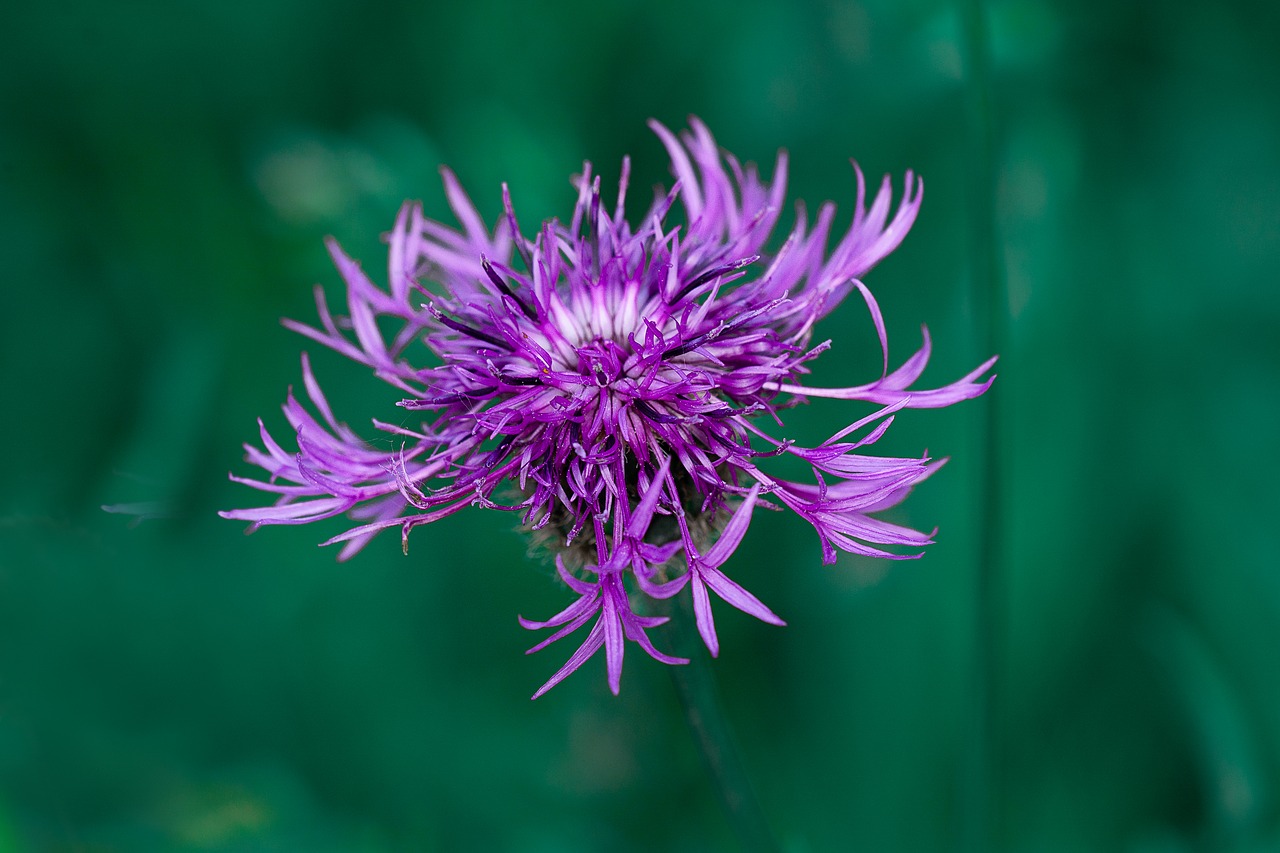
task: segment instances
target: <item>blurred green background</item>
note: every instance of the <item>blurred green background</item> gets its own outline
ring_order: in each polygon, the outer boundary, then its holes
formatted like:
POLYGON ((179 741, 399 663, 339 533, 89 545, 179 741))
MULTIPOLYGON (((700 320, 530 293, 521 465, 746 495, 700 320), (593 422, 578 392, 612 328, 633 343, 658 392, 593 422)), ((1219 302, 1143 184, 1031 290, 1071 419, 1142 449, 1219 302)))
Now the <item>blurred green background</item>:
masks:
MULTIPOLYGON (((528 658, 516 614, 545 619, 568 600, 501 514, 469 512, 415 533, 407 559, 391 534, 343 566, 314 544, 344 527, 268 528, 249 538, 214 510, 253 504, 256 494, 226 481, 262 414, 274 428, 304 340, 278 326, 279 316, 313 319, 312 283, 342 292, 320 241, 332 233, 375 274, 386 267, 379 239, 406 196, 448 220, 436 168, 451 164, 490 223, 509 180, 523 223, 571 211, 569 177, 587 157, 611 180, 624 152, 635 157, 634 208, 670 174, 645 120, 702 117, 727 149, 770 170, 777 147, 791 152, 792 197, 852 209, 851 155, 873 176, 916 169, 927 181, 922 217, 900 250, 867 278, 885 312, 896 362, 914 350, 923 321, 937 342, 927 379, 944 383, 987 356, 968 270, 972 175, 958 11, 935 0, 832 2, 345 4, 325 0, 113 5, 71 1, 9 9, 0 39, 0 234, 4 272, 0 376, 0 851, 302 850, 693 851, 734 849, 662 667, 631 651, 620 699, 608 695, 600 659, 534 704, 526 698, 565 658, 567 647, 528 658), (99 505, 158 500, 169 516, 135 525, 99 505)), ((1000 233, 1009 325, 995 390, 979 402, 901 416, 880 449, 954 457, 893 518, 941 533, 921 562, 892 565, 848 557, 823 568, 813 531, 796 517, 759 515, 733 573, 791 624, 774 629, 721 606, 718 679, 765 809, 787 851, 1190 851, 1280 851, 1280 586, 1274 444, 1280 433, 1280 5, 999 0, 990 4, 1000 233), (994 416, 1002 439, 989 750, 980 748, 977 584, 986 426, 994 416)), ((847 304, 818 331, 838 344, 818 366, 824 382, 867 382, 879 368, 864 308, 847 304)), ((340 415, 362 429, 370 416, 395 417, 395 393, 311 344, 316 369, 340 415)), ((818 400, 787 421, 796 438, 820 438, 868 410, 818 400)))

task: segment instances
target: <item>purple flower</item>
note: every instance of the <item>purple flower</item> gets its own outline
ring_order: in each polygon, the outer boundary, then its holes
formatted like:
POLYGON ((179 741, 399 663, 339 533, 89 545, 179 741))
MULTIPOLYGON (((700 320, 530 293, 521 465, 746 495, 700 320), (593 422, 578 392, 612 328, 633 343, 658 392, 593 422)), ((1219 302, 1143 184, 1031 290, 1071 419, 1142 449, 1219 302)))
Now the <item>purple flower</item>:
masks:
POLYGON ((942 407, 983 394, 994 358, 941 389, 911 390, 930 357, 929 334, 913 357, 890 372, 885 326, 876 302, 859 278, 898 246, 917 216, 923 184, 907 172, 904 194, 893 217, 887 176, 868 209, 861 170, 852 225, 828 257, 823 257, 835 207, 824 203, 810 229, 802 207, 795 226, 776 253, 764 252, 785 195, 786 156, 779 154, 771 185, 718 148, 706 127, 696 120, 680 141, 662 125, 650 123, 670 154, 676 185, 632 225, 623 215, 630 161, 624 158, 614 212, 603 207, 599 180, 585 163, 571 222, 545 221, 531 240, 520 230, 507 188, 503 186, 504 215, 491 233, 449 171, 443 184, 461 231, 427 219, 414 204, 402 208, 389 238, 388 288, 378 287, 331 239, 327 245, 347 286, 347 316, 334 317, 318 287, 319 326, 285 325, 371 368, 398 396, 409 417, 403 425, 373 420, 392 440, 369 444, 335 418, 303 355, 302 373, 314 415, 290 392, 283 410, 296 436, 297 452, 287 451, 262 427, 260 448, 247 445, 247 460, 268 472, 266 480, 231 478, 280 497, 270 506, 221 513, 259 524, 301 524, 345 513, 360 524, 328 541, 345 543, 339 559, 349 558, 384 528, 399 526, 406 550, 409 530, 473 505, 516 512, 527 529, 553 541, 559 575, 579 598, 546 622, 520 621, 528 629, 556 629, 533 652, 593 622, 583 644, 535 695, 535 699, 604 647, 610 688, 617 694, 627 639, 664 664, 686 663, 656 649, 646 631, 667 619, 637 612, 636 601, 669 598, 689 588, 700 634, 714 656, 718 646, 709 593, 764 621, 782 626, 782 620, 723 571, 758 506, 792 509, 817 530, 825 564, 835 561, 836 550, 895 559, 918 557, 881 546, 923 547, 932 536, 880 520, 875 513, 896 505, 943 461, 865 455, 902 408, 942 407), (882 373, 869 384, 819 389, 802 383, 808 366, 831 342, 811 343, 815 324, 855 290, 866 303, 883 351, 882 373), (808 449, 769 434, 779 411, 812 397, 867 401, 881 408, 808 449), (812 466, 813 482, 787 482, 768 473, 773 456, 796 455, 812 466), (419 342, 432 352, 432 364, 412 363, 409 355, 419 342), (678 199, 686 225, 666 221, 678 199))

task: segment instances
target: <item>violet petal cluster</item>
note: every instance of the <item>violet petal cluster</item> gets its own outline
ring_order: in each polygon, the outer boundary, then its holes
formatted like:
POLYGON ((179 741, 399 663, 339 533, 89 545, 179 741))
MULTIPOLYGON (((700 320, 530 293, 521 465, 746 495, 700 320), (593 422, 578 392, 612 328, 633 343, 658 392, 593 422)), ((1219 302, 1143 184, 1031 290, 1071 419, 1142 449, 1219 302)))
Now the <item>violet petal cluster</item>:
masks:
POLYGON ((317 287, 318 325, 285 325, 372 369, 400 398, 404 419, 372 422, 385 436, 376 444, 364 440, 335 417, 304 356, 302 370, 308 408, 290 392, 284 407, 297 447, 288 451, 262 426, 260 447, 247 444, 247 460, 266 471, 264 479, 233 479, 279 497, 269 506, 223 512, 224 517, 260 524, 300 524, 345 514, 359 523, 331 539, 348 559, 386 527, 408 532, 472 505, 515 512, 526 527, 556 543, 558 572, 577 599, 550 619, 520 624, 553 631, 533 652, 592 624, 582 644, 533 697, 540 696, 604 647, 609 687, 618 693, 627 640, 664 664, 686 663, 659 650, 647 631, 666 620, 643 602, 690 592, 698 631, 713 656, 719 652, 710 595, 765 622, 784 622, 723 570, 758 507, 789 508, 815 527, 826 564, 840 551, 892 559, 915 557, 932 538, 878 518, 943 463, 927 458, 877 457, 866 452, 903 408, 944 407, 980 395, 990 386, 994 357, 954 382, 935 389, 912 389, 930 357, 930 340, 892 372, 882 313, 860 278, 901 243, 920 210, 922 183, 909 172, 895 212, 887 176, 869 206, 860 169, 852 224, 830 253, 825 252, 836 208, 824 203, 810 228, 803 209, 779 250, 766 251, 785 193, 787 156, 779 153, 771 184, 718 149, 708 129, 695 119, 681 138, 651 122, 670 156, 676 183, 633 224, 624 216, 630 162, 624 158, 615 206, 607 210, 589 162, 577 178, 578 199, 569 223, 547 220, 530 238, 521 230, 505 184, 502 217, 491 232, 448 170, 442 176, 460 230, 426 219, 418 205, 404 205, 389 235, 388 286, 380 287, 330 239, 328 248, 347 287, 346 314, 335 316, 317 287), (840 389, 804 385, 807 365, 831 344, 812 340, 815 325, 853 291, 865 301, 883 352, 882 372, 872 382, 840 389), (811 397, 870 402, 880 407, 812 448, 773 435, 781 410, 811 397), (768 474, 771 458, 795 455, 812 467, 813 480, 798 483, 768 474), (668 221, 677 202, 683 209, 683 225, 668 221))

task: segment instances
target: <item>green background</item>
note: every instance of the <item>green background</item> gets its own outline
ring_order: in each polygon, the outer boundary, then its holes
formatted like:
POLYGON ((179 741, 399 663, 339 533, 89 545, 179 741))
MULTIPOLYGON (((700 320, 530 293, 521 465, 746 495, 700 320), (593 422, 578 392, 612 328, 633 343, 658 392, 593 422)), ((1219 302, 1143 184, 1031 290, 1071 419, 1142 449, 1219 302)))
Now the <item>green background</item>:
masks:
MULTIPOLYGON (((945 383, 989 355, 969 270, 973 172, 958 10, 942 2, 495 3, 69 3, 7 10, 0 40, 0 406, 0 851, 297 850, 697 851, 734 849, 662 666, 630 651, 620 699, 608 694, 600 659, 533 704, 527 698, 569 653, 563 647, 528 658, 516 614, 545 619, 568 600, 501 514, 473 511, 415 532, 407 559, 391 534, 342 566, 314 543, 343 529, 339 521, 244 535, 214 510, 254 504, 256 494, 226 481, 262 414, 274 428, 303 344, 277 318, 313 319, 312 283, 342 292, 321 241, 332 233, 375 274, 385 267, 380 239, 406 196, 448 221, 436 167, 449 163, 491 223, 506 179, 525 224, 571 211, 569 176, 589 157, 610 180, 624 152, 635 158, 635 207, 670 174, 647 117, 678 127, 696 113, 732 153, 770 168, 777 147, 791 153, 792 197, 852 208, 851 155, 873 176, 916 169, 927 182, 922 216, 901 249, 866 279, 887 315, 893 359, 906 358, 927 322, 937 345, 926 380, 945 383), (168 515, 135 526, 99 505, 157 500, 168 515)), ((721 606, 718 679, 761 800, 785 850, 1280 851, 1280 589, 1274 444, 1280 433, 1280 5, 1004 0, 991 4, 1000 259, 1007 275, 1007 328, 995 390, 978 402, 901 415, 880 449, 953 457, 892 518, 940 533, 922 561, 893 565, 849 557, 824 568, 814 532, 798 518, 761 514, 730 569, 790 624, 776 629, 721 606), (998 508, 990 620, 979 624, 976 594, 985 490, 996 483, 998 508), (992 636, 990 699, 977 663, 983 634, 992 636), (989 467, 985 435, 994 422, 1000 459, 989 467)), ((879 368, 866 309, 848 303, 818 330, 837 342, 817 371, 824 383, 868 382, 879 368)), ((395 417, 396 393, 314 345, 307 347, 340 418, 395 417)), ((818 400, 788 418, 788 434, 813 441, 867 412, 866 407, 818 400)))

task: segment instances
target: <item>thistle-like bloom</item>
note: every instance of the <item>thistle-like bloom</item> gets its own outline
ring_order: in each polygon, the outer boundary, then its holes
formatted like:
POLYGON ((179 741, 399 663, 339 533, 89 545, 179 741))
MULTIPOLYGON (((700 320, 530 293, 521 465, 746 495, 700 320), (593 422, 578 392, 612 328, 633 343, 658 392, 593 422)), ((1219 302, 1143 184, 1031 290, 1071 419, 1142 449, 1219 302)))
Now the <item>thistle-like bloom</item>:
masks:
POLYGON ((912 390, 931 353, 927 329, 920 350, 892 372, 880 309, 860 278, 902 242, 918 212, 923 184, 909 173, 895 214, 887 176, 868 209, 860 169, 852 224, 829 256, 824 257, 835 206, 824 204, 810 229, 804 211, 777 252, 765 254, 785 190, 786 156, 779 153, 771 184, 718 149, 709 131, 695 119, 681 140, 657 123, 651 125, 670 155, 676 183, 633 226, 623 215, 630 162, 624 158, 614 211, 609 213, 588 162, 577 180, 578 199, 568 226, 550 219, 529 239, 521 230, 505 185, 503 216, 491 233, 449 171, 443 182, 461 231, 425 218, 417 205, 403 207, 389 236, 388 285, 381 289, 331 239, 329 249, 347 287, 347 315, 335 317, 317 287, 318 328, 285 321, 289 327, 367 366, 388 385, 406 414, 399 423, 373 420, 392 439, 369 444, 336 419, 303 357, 303 381, 315 415, 291 393, 283 407, 299 448, 289 453, 262 427, 261 447, 247 446, 247 460, 268 472, 266 480, 231 478, 280 497, 272 506, 222 513, 259 524, 301 524, 346 513, 360 524, 332 538, 347 559, 385 527, 409 531, 472 505, 516 512, 525 526, 555 542, 559 575, 578 598, 555 617, 523 626, 555 629, 533 652, 593 622, 583 644, 535 695, 542 695, 604 646, 609 686, 617 694, 627 639, 664 664, 686 663, 656 649, 646 630, 665 621, 636 603, 690 592, 698 630, 712 655, 719 653, 709 593, 766 623, 783 621, 723 570, 758 507, 789 508, 815 527, 826 564, 840 551, 892 559, 916 557, 932 536, 876 518, 940 466, 940 460, 865 455, 902 408, 943 407, 984 393, 995 358, 943 388, 912 390), (808 366, 831 342, 812 343, 814 325, 855 290, 867 306, 884 355, 879 378, 847 388, 817 388, 802 384, 808 366), (802 447, 765 429, 780 426, 779 411, 811 397, 870 402, 880 407, 813 448, 802 447), (797 455, 812 467, 812 482, 791 482, 768 473, 773 456, 797 455), (684 207, 684 226, 667 221, 677 200, 684 207), (414 363, 423 343, 432 363, 414 363))

